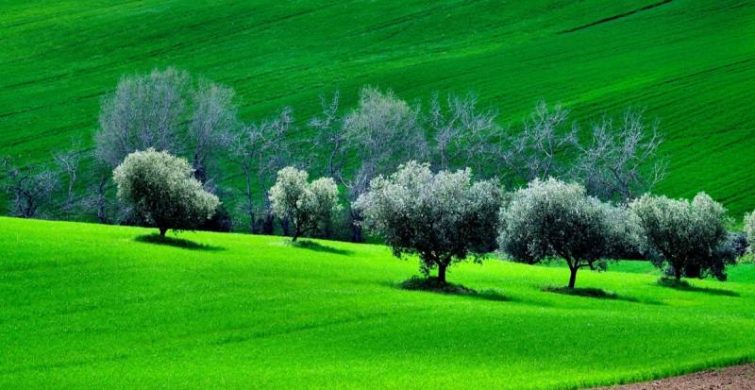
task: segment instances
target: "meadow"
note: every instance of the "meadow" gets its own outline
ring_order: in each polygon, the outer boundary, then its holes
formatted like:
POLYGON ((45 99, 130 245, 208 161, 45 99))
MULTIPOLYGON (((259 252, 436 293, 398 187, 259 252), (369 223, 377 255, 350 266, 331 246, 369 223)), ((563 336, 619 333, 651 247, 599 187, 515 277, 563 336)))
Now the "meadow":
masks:
POLYGON ((89 387, 93 388, 220 387, 290 387, 531 388, 572 388, 641 380, 755 360, 755 264, 738 265, 729 271, 729 281, 691 280, 692 289, 679 290, 657 285, 658 273, 646 262, 610 262, 607 272, 580 272, 579 287, 603 289, 613 294, 610 299, 564 295, 542 290, 546 287, 565 285, 569 272, 561 266, 529 266, 491 258, 480 264, 458 264, 451 267, 448 280, 484 292, 476 297, 403 290, 397 285, 418 272, 416 259, 396 260, 385 246, 310 240, 293 246, 288 238, 195 232, 170 233, 167 243, 154 239, 156 229, 0 218, 0 346, 0 388, 89 387))
MULTIPOLYGON (((236 88, 241 116, 246 122, 270 116, 282 105, 292 105, 301 126, 295 136, 303 141, 312 135, 303 122, 320 108, 318 96, 341 89, 345 106, 353 106, 358 89, 365 83, 393 89, 403 98, 427 100, 432 92, 478 93, 481 104, 499 109, 502 123, 517 126, 540 98, 564 104, 585 127, 605 113, 614 115, 629 107, 645 108, 648 117, 657 118, 667 139, 660 152, 670 159, 669 175, 656 190, 667 195, 690 197, 703 190, 725 204, 736 218, 755 207, 755 187, 750 186, 755 155, 755 113, 748 104, 755 72, 755 5, 747 0, 700 1, 688 0, 596 1, 571 2, 538 0, 517 3, 449 1, 428 6, 425 2, 302 1, 298 2, 153 1, 108 3, 90 1, 30 3, 10 0, 0 4, 0 138, 0 153, 22 162, 50 161, 51 153, 69 147, 72 138, 81 139, 83 149, 90 149, 102 95, 113 89, 122 75, 147 72, 156 67, 174 66, 236 88)), ((236 175, 228 174, 226 184, 240 188, 236 175)))

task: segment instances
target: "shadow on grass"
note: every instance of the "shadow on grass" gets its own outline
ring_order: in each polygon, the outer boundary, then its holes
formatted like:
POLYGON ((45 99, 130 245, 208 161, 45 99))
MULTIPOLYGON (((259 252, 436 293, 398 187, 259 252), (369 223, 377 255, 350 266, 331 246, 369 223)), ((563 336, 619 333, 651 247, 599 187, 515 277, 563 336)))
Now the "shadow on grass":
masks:
POLYGON ((678 280, 671 278, 661 278, 656 282, 660 286, 682 291, 697 292, 713 295, 722 296, 738 297, 741 295, 731 290, 711 288, 705 288, 693 286, 684 280, 678 280))
POLYGON ((622 296, 610 291, 606 291, 598 288, 580 288, 558 287, 549 286, 542 288, 542 291, 575 296, 598 299, 622 301, 647 304, 660 305, 662 302, 652 301, 642 301, 633 297, 622 296))
POLYGON ((336 248, 321 244, 317 242, 313 241, 305 240, 300 240, 302 241, 290 242, 293 247, 305 249, 320 252, 342 255, 350 255, 354 253, 353 251, 349 250, 336 248))
POLYGON ((445 283, 439 282, 437 278, 422 278, 416 276, 398 284, 398 288, 415 291, 422 291, 452 295, 456 295, 479 299, 494 301, 511 301, 511 299, 497 291, 492 289, 478 291, 461 285, 450 283, 445 283))
POLYGON ((187 240, 173 237, 162 237, 158 234, 150 234, 148 235, 137 236, 134 240, 138 242, 168 246, 191 250, 206 251, 222 251, 226 248, 202 244, 187 240))

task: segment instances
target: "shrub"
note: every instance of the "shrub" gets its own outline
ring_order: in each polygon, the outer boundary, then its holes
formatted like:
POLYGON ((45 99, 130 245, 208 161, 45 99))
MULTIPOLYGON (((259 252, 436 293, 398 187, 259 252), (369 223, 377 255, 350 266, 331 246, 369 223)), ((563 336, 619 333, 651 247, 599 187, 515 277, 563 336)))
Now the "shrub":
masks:
POLYGON ((166 152, 158 152, 151 148, 145 151, 139 151, 129 154, 113 173, 119 199, 131 206, 140 222, 158 228, 162 237, 170 229, 194 229, 212 217, 220 203, 216 196, 204 190, 199 182, 193 176, 193 171, 187 160, 173 156, 166 152))
POLYGON ((544 181, 535 178, 527 187, 515 192, 508 203, 501 211, 501 227, 499 239, 499 247, 516 261, 532 264, 558 257, 563 258, 570 270, 569 288, 574 288, 578 269, 586 267, 593 269, 605 266, 600 260, 608 257, 622 246, 631 244, 631 238, 627 238, 623 212, 586 195, 584 187, 577 184, 568 184, 551 178, 544 181))
POLYGON ((470 169, 453 172, 443 171, 436 174, 431 171, 429 165, 412 161, 399 167, 398 171, 388 177, 381 176, 371 181, 368 191, 358 199, 355 206, 364 216, 364 225, 371 231, 382 237, 398 257, 409 254, 419 255, 422 273, 428 276, 432 269, 438 268, 437 281, 442 284, 446 282, 446 269, 452 262, 465 260, 470 254, 479 260, 484 253, 495 249, 495 233, 498 225, 497 214, 501 199, 501 190, 491 181, 472 182, 470 169))
POLYGON ((292 241, 305 234, 315 232, 321 229, 332 221, 333 217, 340 209, 338 202, 338 190, 337 186, 332 178, 320 178, 308 184, 308 172, 291 167, 287 167, 278 171, 277 180, 274 186, 269 190, 269 196, 272 206, 273 213, 281 219, 286 219, 293 224, 292 241))
POLYGON ((686 200, 675 200, 662 196, 644 195, 631 203, 630 207, 639 220, 653 263, 660 268, 664 268, 678 280, 683 276, 692 277, 703 277, 710 274, 721 280, 725 280, 725 266, 734 260, 722 255, 727 238, 725 226, 728 221, 723 206, 712 200, 706 193, 700 193, 690 202, 686 200))

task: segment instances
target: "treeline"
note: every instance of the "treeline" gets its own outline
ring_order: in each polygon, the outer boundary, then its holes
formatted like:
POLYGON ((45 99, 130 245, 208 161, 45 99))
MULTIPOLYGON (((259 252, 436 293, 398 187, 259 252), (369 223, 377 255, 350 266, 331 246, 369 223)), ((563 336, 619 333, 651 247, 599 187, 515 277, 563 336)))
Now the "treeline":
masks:
POLYGON ((247 123, 239 118, 233 89, 207 80, 196 80, 185 72, 169 69, 144 75, 122 77, 115 90, 103 99, 91 159, 75 151, 54 153, 53 164, 17 166, 9 159, 3 160, 3 185, 10 198, 11 214, 24 217, 62 217, 72 219, 85 214, 103 223, 139 224, 157 227, 162 237, 170 229, 244 230, 269 234, 279 231, 297 240, 300 236, 363 238, 363 228, 385 240, 397 256, 418 255, 422 271, 444 285, 449 265, 498 250, 517 261, 535 263, 556 258, 564 260, 571 272, 568 286, 573 289, 579 268, 604 269, 606 260, 634 257, 648 258, 674 278, 714 276, 725 280, 725 266, 734 262, 755 239, 755 212, 744 217, 745 233, 728 232, 732 222, 723 206, 701 192, 691 202, 648 194, 665 172, 665 160, 656 153, 662 141, 655 123, 648 123, 639 112, 627 111, 620 119, 601 118, 585 131, 569 120, 565 108, 539 103, 518 129, 502 125, 495 110, 479 108, 473 95, 430 97, 428 106, 407 103, 391 92, 364 86, 355 107, 344 110, 338 93, 322 101, 322 112, 298 126, 289 106, 267 119, 247 123), (83 181, 91 186, 81 195, 76 193, 83 181), (309 180, 309 172, 319 172, 320 179, 309 180), (305 127, 314 135, 303 140, 305 127), (87 161, 87 169, 81 171, 79 161, 87 161), (227 184, 242 182, 240 188, 227 184))
POLYGON ((220 198, 223 204, 211 221, 204 224, 203 229, 292 234, 289 220, 276 218, 267 193, 281 167, 292 166, 334 179, 343 192, 345 206, 335 222, 325 230, 312 233, 317 236, 362 241, 361 214, 351 206, 365 192, 372 179, 393 172, 401 164, 414 160, 428 162, 434 171, 471 167, 477 179, 493 179, 509 188, 551 177, 582 184, 588 193, 601 199, 625 202, 651 189, 665 174, 665 160, 656 154, 662 140, 655 124, 645 120, 640 112, 628 111, 620 118, 601 117, 588 129, 581 130, 563 107, 538 103, 520 127, 502 124, 496 110, 479 107, 474 95, 429 96, 426 104, 405 102, 390 91, 364 86, 355 107, 343 108, 339 92, 321 99, 322 113, 298 123, 290 106, 255 122, 240 119, 234 89, 208 80, 197 79, 186 72, 170 68, 148 74, 123 76, 113 91, 103 97, 93 151, 82 151, 82 141, 76 142, 69 150, 55 151, 52 163, 28 165, 4 158, 2 184, 7 194, 10 215, 25 217, 97 220, 102 223, 138 224, 132 209, 116 198, 111 172, 131 152, 152 148, 186 158, 203 187, 220 198))

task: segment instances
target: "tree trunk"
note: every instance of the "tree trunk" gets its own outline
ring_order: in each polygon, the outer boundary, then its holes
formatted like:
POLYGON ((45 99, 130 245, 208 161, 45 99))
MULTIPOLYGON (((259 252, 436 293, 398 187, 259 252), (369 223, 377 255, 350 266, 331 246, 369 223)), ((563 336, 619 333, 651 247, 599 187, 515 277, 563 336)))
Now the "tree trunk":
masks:
POLYGON ((674 274, 676 281, 680 281, 681 279, 682 274, 681 267, 675 266, 674 267, 674 274))
POLYGON ((572 289, 575 287, 576 278, 578 269, 578 267, 571 267, 570 265, 570 277, 568 286, 571 290, 572 289))
POLYGON ((437 278, 440 283, 445 284, 446 282, 446 273, 447 265, 445 264, 438 264, 438 276, 437 278))
POLYGON ((300 230, 298 226, 297 225, 293 231, 292 240, 292 242, 296 242, 298 237, 300 236, 300 230))
POLYGON ((168 229, 169 228, 163 227, 159 227, 159 233, 161 238, 164 238, 168 229))

